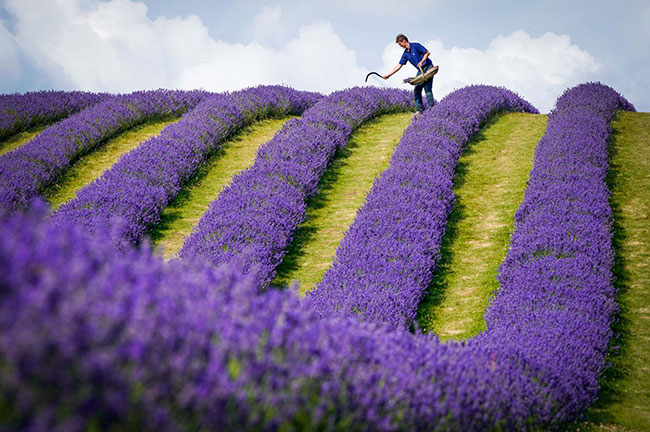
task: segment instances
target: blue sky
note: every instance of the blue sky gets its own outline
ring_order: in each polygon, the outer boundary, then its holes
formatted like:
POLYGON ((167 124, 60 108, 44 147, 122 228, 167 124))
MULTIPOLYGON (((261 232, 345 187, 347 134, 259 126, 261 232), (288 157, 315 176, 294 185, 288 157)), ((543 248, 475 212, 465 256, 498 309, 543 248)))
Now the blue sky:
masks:
MULTIPOLYGON (((287 84, 299 89, 327 92, 363 84, 367 71, 386 73, 399 61, 400 49, 394 42, 396 33, 405 33, 410 39, 424 44, 441 70, 434 80, 434 95, 439 99, 454 89, 474 83, 502 85, 520 94, 546 113, 551 109, 556 98, 567 88, 584 81, 599 81, 613 87, 643 111, 650 111, 650 2, 645 0, 593 1, 510 1, 444 0, 399 2, 392 0, 231 1, 167 0, 0 0, 0 56, 4 59, 0 74, 0 94, 52 88, 120 92, 151 88, 203 88, 215 91, 231 90, 258 84, 287 84)), ((401 79, 416 72, 408 65, 388 81, 372 78, 369 85, 409 88, 401 79)))

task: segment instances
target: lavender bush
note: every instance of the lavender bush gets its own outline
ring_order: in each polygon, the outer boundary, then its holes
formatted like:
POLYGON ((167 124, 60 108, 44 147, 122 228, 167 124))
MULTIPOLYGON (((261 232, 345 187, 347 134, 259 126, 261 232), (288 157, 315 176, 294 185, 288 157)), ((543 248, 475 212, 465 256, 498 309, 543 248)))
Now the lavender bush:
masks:
POLYGON ((94 238, 71 221, 54 224, 43 219, 48 212, 43 204, 25 215, 0 216, 0 391, 0 428, 22 430, 144 429, 161 430, 498 430, 551 429, 576 416, 594 397, 609 337, 612 311, 610 210, 603 189, 609 120, 616 109, 634 109, 614 91, 597 83, 569 89, 559 100, 549 119, 549 128, 538 149, 528 191, 517 217, 516 231, 500 276, 502 285, 487 314, 487 332, 463 343, 440 343, 435 336, 410 333, 387 324, 362 322, 356 317, 322 319, 290 290, 259 292, 253 271, 246 276, 233 264, 217 269, 192 260, 175 260, 166 265, 147 250, 127 247, 117 255, 107 234, 99 230, 94 238))
POLYGON ((19 148, 0 157, 0 207, 14 210, 23 207, 44 188, 57 180, 75 160, 94 149, 113 136, 134 126, 157 117, 182 114, 196 104, 208 94, 202 91, 181 91, 158 90, 134 92, 130 94, 111 97, 104 101, 86 109, 46 129, 35 138, 19 148))
POLYGON ((112 230, 117 244, 138 243, 149 228, 159 222, 161 213, 167 204, 177 195, 181 188, 195 173, 211 152, 217 150, 222 142, 244 126, 263 118, 276 115, 299 114, 314 103, 321 95, 308 92, 300 92, 283 86, 261 86, 227 94, 211 95, 177 122, 165 128, 161 134, 150 139, 123 157, 97 180, 78 191, 76 198, 61 206, 53 217, 57 221, 73 220, 93 232, 99 228, 112 230))
POLYGON ((234 266, 215 269, 185 260, 175 260, 166 265, 147 250, 127 247, 116 255, 110 238, 100 231, 94 239, 72 222, 52 224, 42 220, 48 211, 44 205, 29 214, 0 219, 0 231, 6 233, 0 246, 0 428, 20 430, 86 430, 90 428, 146 430, 262 430, 295 429, 382 430, 482 429, 497 422, 505 427, 522 424, 509 418, 510 411, 523 410, 515 401, 526 401, 522 391, 540 391, 539 386, 523 373, 510 374, 522 361, 502 350, 441 344, 437 339, 359 322, 354 319, 319 319, 316 313, 303 307, 295 292, 272 290, 261 295, 252 275, 245 276, 234 266))
POLYGON ((375 88, 353 88, 333 93, 305 112, 302 118, 287 122, 274 138, 260 148, 253 166, 233 178, 232 183, 221 192, 218 199, 213 202, 179 252, 182 258, 191 259, 202 258, 215 265, 236 260, 247 270, 254 266, 262 287, 267 286, 273 278, 297 227, 304 220, 306 213, 306 199, 316 193, 319 181, 338 147, 345 146, 350 133, 363 122, 379 114, 413 109, 407 92, 396 90, 383 90, 375 88))
POLYGON ((192 405, 199 394, 191 394, 187 391, 194 380, 209 372, 205 366, 216 330, 215 313, 222 307, 226 293, 237 295, 239 285, 247 286, 242 278, 229 272, 194 267, 189 263, 166 265, 147 250, 126 249, 117 255, 107 232, 98 231, 93 239, 76 223, 51 224, 44 221, 47 211, 46 204, 42 203, 28 215, 16 214, 0 221, 0 230, 5 236, 0 248, 0 429, 39 430, 83 430, 95 425, 103 430, 118 425, 136 430, 145 425, 152 429, 161 422, 171 431, 179 426, 166 422, 173 407, 163 405, 168 402, 192 405))
POLYGON ((608 151, 609 123, 617 110, 635 110, 632 105, 611 88, 598 83, 586 83, 568 90, 558 99, 555 109, 550 113, 546 132, 536 149, 534 165, 524 199, 515 216, 515 228, 506 259, 499 271, 500 288, 486 314, 487 330, 477 343, 500 344, 509 349, 523 351, 529 360, 529 372, 548 385, 549 394, 555 401, 552 420, 572 419, 595 399, 598 391, 598 379, 604 370, 616 305, 612 277, 613 253, 611 225, 612 216, 605 179, 608 171, 608 151))
POLYGON ((104 100, 109 95, 77 91, 40 91, 21 94, 10 94, 0 95, 0 140, 26 129, 39 125, 51 123, 104 100))
POLYGON ((321 315, 342 317, 357 315, 363 320, 389 323, 395 327, 407 327, 414 321, 419 301, 430 283, 434 269, 439 257, 441 241, 454 200, 453 177, 459 155, 470 138, 489 117, 500 111, 538 112, 534 107, 508 90, 489 86, 469 86, 451 93, 408 127, 399 143, 387 169, 375 182, 356 218, 338 247, 334 262, 314 291, 309 293, 310 303, 321 315))

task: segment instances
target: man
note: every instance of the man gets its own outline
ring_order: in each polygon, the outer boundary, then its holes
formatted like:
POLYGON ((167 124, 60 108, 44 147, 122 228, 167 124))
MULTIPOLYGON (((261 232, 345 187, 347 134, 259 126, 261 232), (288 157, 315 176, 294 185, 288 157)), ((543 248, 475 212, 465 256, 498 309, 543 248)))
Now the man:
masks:
MULTIPOLYGON (((396 36, 396 42, 400 47, 404 48, 404 52, 399 62, 390 73, 381 78, 387 79, 399 70, 408 61, 418 70, 417 75, 418 75, 434 66, 429 58, 430 52, 422 45, 416 42, 409 42, 408 38, 402 34, 396 36)), ((434 105, 434 100, 432 92, 433 77, 423 83, 419 84, 414 87, 414 98, 418 114, 421 114, 424 110, 422 98, 422 90, 424 89, 426 96, 429 109, 434 105)))

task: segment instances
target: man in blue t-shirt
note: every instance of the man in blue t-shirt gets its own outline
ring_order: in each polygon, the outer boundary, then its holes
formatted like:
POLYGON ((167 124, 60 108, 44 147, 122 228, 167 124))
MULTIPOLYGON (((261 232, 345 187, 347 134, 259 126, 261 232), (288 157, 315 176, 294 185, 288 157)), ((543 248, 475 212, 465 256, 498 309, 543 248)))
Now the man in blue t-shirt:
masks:
MULTIPOLYGON (((418 70, 417 75, 418 75, 434 66, 429 58, 430 53, 424 46, 416 42, 409 42, 407 37, 400 33, 396 38, 396 42, 400 47, 404 48, 404 52, 398 64, 394 67, 392 71, 382 77, 383 79, 387 79, 399 70, 408 61, 418 70)), ((417 110, 420 115, 424 110, 422 98, 422 90, 424 89, 426 95, 428 107, 434 106, 434 100, 432 92, 433 77, 423 83, 419 84, 414 87, 414 97, 417 110)))

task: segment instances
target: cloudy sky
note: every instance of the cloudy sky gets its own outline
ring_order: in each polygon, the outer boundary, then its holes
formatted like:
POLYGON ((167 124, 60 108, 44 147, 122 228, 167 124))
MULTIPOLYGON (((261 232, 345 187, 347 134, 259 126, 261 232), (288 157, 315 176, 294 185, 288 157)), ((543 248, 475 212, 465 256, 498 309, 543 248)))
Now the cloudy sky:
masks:
MULTIPOLYGON (((141 89, 164 88, 231 90, 259 84, 286 84, 295 88, 327 92, 363 84, 368 71, 389 72, 399 59, 402 51, 394 42, 396 34, 403 33, 426 46, 440 70, 434 81, 434 95, 439 99, 456 88, 475 83, 501 85, 517 92, 545 113, 552 109, 555 99, 567 88, 584 81, 599 81, 611 86, 635 104, 639 111, 650 111, 650 1, 644 0, 510 0, 411 0, 403 2, 392 0, 269 0, 263 1, 133 0, 0 0, 0 93, 53 89, 125 92, 141 89)), ((416 73, 409 64, 387 81, 371 77, 369 85, 409 88, 401 79, 416 73)))

